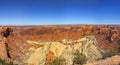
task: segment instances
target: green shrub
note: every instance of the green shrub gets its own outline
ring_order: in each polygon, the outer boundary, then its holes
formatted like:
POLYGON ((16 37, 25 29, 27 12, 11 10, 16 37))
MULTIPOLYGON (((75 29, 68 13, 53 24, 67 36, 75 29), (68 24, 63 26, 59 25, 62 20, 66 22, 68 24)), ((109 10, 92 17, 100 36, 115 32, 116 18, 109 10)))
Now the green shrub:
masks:
POLYGON ((79 52, 79 50, 76 50, 74 54, 73 63, 73 65, 77 64, 78 65, 82 65, 86 63, 88 59, 87 58, 86 56, 79 52))
POLYGON ((49 62, 48 65, 65 65, 65 59, 60 57, 58 58, 57 58, 54 60, 49 62))
POLYGON ((117 51, 111 50, 109 51, 104 54, 103 55, 102 59, 107 59, 105 58, 109 57, 119 54, 119 52, 117 51))
POLYGON ((0 59, 0 65, 16 65, 11 62, 9 63, 6 63, 4 60, 0 59))

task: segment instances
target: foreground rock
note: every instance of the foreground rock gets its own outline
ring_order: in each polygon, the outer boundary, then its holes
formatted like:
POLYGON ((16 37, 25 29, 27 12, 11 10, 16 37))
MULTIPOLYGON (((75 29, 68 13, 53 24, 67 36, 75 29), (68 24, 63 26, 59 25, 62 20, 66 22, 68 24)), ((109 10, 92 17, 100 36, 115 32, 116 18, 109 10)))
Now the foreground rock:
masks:
POLYGON ((104 60, 101 60, 95 61, 84 65, 120 65, 120 55, 115 55, 117 56, 108 57, 108 58, 104 60))

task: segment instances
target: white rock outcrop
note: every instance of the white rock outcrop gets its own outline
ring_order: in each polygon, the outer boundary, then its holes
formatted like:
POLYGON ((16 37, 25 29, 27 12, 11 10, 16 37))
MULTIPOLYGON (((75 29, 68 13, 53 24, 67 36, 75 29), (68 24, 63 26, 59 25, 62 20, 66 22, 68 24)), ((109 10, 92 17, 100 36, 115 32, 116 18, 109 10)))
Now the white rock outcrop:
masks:
MULTIPOLYGON (((81 39, 76 40, 74 40, 78 42, 74 44, 72 41, 69 45, 66 45, 59 42, 51 41, 42 42, 41 40, 41 42, 33 41, 28 41, 27 44, 32 44, 30 43, 35 44, 33 43, 38 44, 43 45, 43 46, 36 49, 33 47, 32 47, 28 49, 30 51, 28 52, 29 54, 28 58, 24 59, 25 60, 24 63, 27 63, 29 65, 29 64, 38 65, 45 65, 46 59, 46 54, 50 51, 54 53, 55 57, 64 57, 66 60, 66 65, 72 65, 73 54, 76 49, 77 51, 77 49, 87 57, 89 61, 97 59, 102 58, 102 53, 101 55, 102 50, 100 48, 99 50, 98 44, 94 36, 89 36, 85 37, 81 39)), ((70 42, 68 41, 63 41, 66 42, 70 42)))

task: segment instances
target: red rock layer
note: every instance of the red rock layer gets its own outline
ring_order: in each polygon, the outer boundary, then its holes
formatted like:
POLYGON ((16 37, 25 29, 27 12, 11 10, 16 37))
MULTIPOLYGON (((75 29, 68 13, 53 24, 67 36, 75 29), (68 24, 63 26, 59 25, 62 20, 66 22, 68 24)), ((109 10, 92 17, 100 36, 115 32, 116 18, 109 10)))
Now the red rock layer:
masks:
POLYGON ((64 26, 60 25, 62 26, 33 26, 19 27, 15 27, 15 32, 13 32, 19 34, 16 36, 20 36, 22 38, 21 41, 25 41, 26 39, 35 40, 37 39, 42 40, 49 40, 60 41, 64 39, 68 39, 72 40, 84 37, 84 36, 88 36, 92 35, 96 37, 98 42, 99 43, 101 48, 108 50, 113 49, 118 49, 120 46, 120 26, 118 25, 119 26, 111 25, 97 25, 99 26, 95 25, 68 25, 64 26))

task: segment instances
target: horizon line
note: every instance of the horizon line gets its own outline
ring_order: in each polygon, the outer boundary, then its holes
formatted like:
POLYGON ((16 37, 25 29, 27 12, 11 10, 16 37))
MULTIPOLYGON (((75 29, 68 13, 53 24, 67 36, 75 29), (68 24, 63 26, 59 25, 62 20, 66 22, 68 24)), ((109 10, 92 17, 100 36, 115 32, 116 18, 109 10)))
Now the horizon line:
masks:
POLYGON ((115 25, 120 25, 120 24, 0 24, 0 26, 63 26, 61 25, 65 26, 76 25, 110 25, 115 26, 113 25, 117 26, 115 25))

